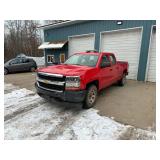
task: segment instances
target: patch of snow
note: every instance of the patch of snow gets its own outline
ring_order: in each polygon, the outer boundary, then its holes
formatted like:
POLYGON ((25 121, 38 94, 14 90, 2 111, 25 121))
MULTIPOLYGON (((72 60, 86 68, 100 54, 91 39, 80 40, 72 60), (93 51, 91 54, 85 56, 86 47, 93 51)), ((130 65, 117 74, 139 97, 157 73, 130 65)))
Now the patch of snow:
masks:
POLYGON ((65 113, 61 115, 60 113, 60 109, 52 106, 51 104, 47 103, 44 105, 39 104, 39 107, 37 107, 29 111, 22 114, 20 114, 14 118, 13 118, 9 120, 5 121, 5 128, 4 126, 5 134, 5 139, 11 140, 12 139, 48 139, 48 136, 52 134, 53 134, 56 129, 65 119, 65 117, 68 117, 68 115, 69 114, 65 113))
POLYGON ((13 91, 10 93, 5 94, 4 103, 5 107, 4 116, 4 120, 8 120, 8 119, 16 116, 16 115, 34 108, 40 103, 44 103, 44 100, 37 95, 35 95, 35 93, 31 91, 24 89, 21 89, 13 91))
POLYGON ((154 140, 156 139, 156 133, 151 131, 144 130, 139 128, 135 129, 137 128, 134 128, 132 135, 130 138, 130 139, 143 140, 141 139, 145 140, 149 140, 147 139, 154 140))
POLYGON ((58 139, 80 139, 84 140, 97 139, 118 139, 121 134, 126 131, 127 127, 126 126, 115 121, 107 117, 104 117, 97 114, 98 111, 94 109, 90 109, 79 114, 75 122, 64 131, 63 134, 58 137, 58 139))
POLYGON ((23 99, 20 98, 22 98, 29 95, 29 94, 33 94, 35 93, 31 91, 24 88, 22 89, 15 90, 10 93, 5 94, 4 99, 4 106, 7 107, 13 105, 11 106, 16 105, 23 99))
MULTIPOLYGON (((5 117, 4 127, 4 131, 5 139, 9 140, 12 139, 80 139, 84 140, 99 139, 106 139, 110 140, 119 139, 155 139, 155 132, 148 131, 140 129, 134 127, 121 124, 110 118, 99 115, 97 110, 93 109, 85 110, 80 109, 78 110, 73 106, 55 103, 56 102, 47 102, 33 92, 24 88, 22 89, 15 89, 15 90, 11 92, 4 95, 5 117)), ((13 87, 14 86, 5 83, 5 88, 13 87)))

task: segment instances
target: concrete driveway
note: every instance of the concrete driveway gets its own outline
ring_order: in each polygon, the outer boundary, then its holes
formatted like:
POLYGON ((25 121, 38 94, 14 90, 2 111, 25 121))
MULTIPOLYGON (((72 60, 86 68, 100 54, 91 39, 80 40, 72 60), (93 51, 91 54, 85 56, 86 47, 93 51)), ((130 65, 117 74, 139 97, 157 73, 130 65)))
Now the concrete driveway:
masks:
MULTIPOLYGON (((101 91, 97 100, 97 102, 94 109, 98 109, 100 114, 104 116, 111 117, 115 120, 121 123, 126 124, 132 125, 143 129, 148 129, 155 130, 156 112, 156 87, 155 83, 147 83, 129 80, 128 79, 126 86, 122 87, 121 87, 114 85, 101 91)), ((10 74, 5 76, 4 79, 5 83, 10 83, 17 86, 31 90, 35 92, 34 84, 35 80, 35 73, 19 73, 15 74, 10 74)))

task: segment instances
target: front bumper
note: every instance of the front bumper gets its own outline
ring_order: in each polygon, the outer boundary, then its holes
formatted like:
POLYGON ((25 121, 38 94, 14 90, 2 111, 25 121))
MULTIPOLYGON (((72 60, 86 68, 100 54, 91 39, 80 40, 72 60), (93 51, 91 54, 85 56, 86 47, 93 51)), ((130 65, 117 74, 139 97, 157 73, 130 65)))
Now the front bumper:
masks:
POLYGON ((44 89, 40 88, 37 84, 36 82, 35 85, 38 95, 39 94, 40 94, 51 97, 56 98, 58 98, 64 101, 71 102, 78 102, 76 103, 81 102, 83 102, 85 98, 86 92, 85 90, 77 91, 67 91, 61 92, 51 91, 44 89))

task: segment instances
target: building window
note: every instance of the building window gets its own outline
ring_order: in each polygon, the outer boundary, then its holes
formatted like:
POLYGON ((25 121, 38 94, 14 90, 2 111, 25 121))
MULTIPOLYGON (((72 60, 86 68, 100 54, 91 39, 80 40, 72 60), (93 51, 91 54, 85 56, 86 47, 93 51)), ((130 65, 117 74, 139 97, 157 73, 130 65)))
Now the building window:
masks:
POLYGON ((55 63, 55 60, 54 55, 47 55, 47 63, 55 63))
POLYGON ((65 54, 63 53, 61 54, 60 55, 60 63, 64 63, 65 61, 65 54))

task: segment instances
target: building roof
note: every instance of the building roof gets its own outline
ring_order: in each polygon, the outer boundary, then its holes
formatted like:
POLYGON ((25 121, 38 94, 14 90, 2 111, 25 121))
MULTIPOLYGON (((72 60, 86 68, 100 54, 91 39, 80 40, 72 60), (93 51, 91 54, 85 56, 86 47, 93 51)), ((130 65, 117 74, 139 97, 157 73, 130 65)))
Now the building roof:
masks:
POLYGON ((85 20, 61 20, 61 21, 50 24, 39 26, 38 28, 45 30, 53 28, 57 28, 70 25, 83 22, 87 21, 85 20))
POLYGON ((68 41, 54 41, 52 42, 45 42, 41 44, 38 48, 39 49, 59 49, 63 47, 67 42, 68 41))

